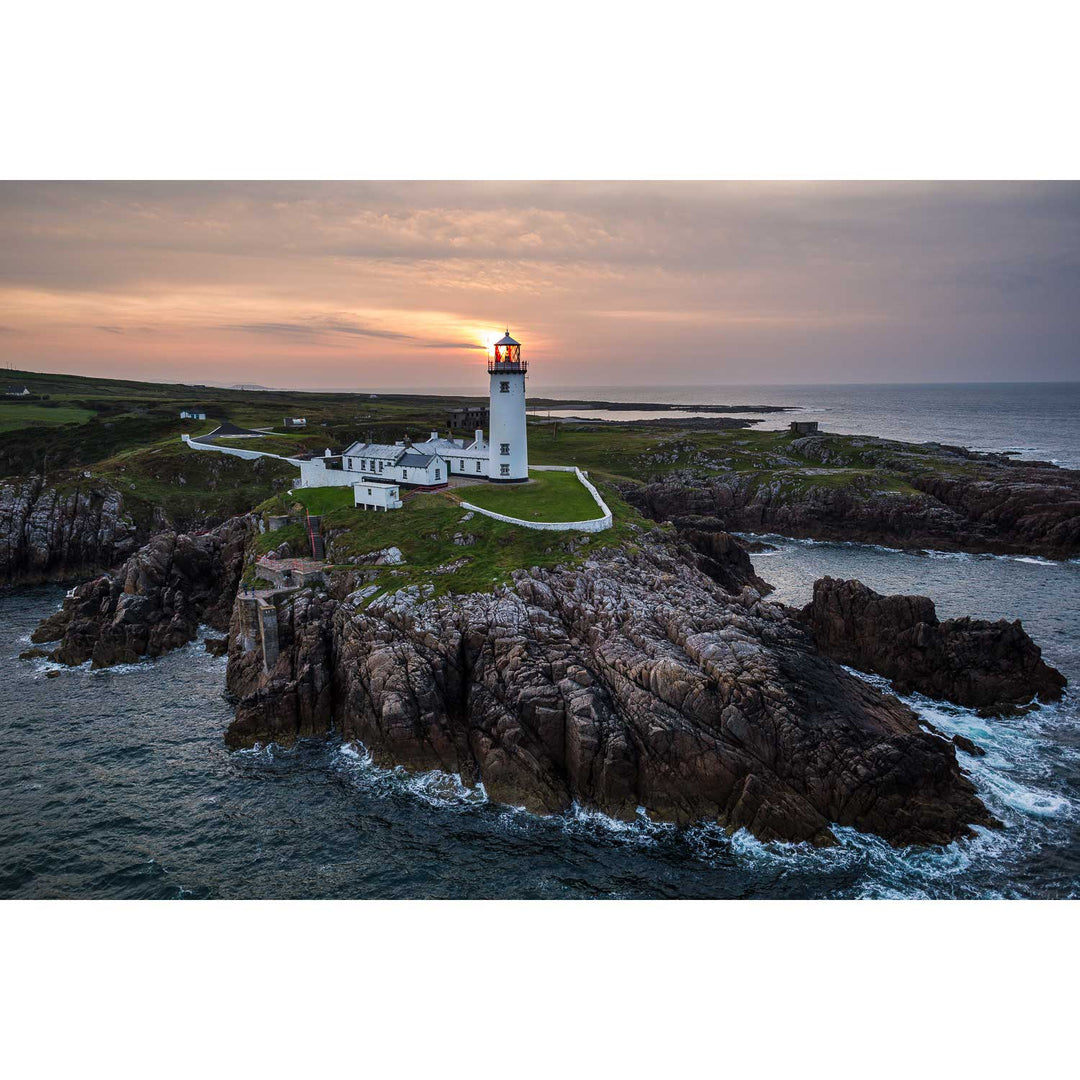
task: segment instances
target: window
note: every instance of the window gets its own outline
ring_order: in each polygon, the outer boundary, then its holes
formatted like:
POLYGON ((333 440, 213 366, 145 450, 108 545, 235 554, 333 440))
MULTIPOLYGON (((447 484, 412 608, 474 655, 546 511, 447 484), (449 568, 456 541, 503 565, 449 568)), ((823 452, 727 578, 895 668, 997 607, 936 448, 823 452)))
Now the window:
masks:
POLYGON ((367 493, 370 497, 372 494, 372 489, 370 488, 367 489, 367 493))
POLYGON ((510 443, 500 443, 500 455, 509 455, 510 451, 510 443))
POLYGON ((435 470, 434 478, 438 481, 441 477, 441 470, 437 467, 435 470))
POLYGON ((479 473, 481 472, 481 461, 478 459, 476 462, 476 472, 479 473))
POLYGON ((500 475, 509 477, 510 469, 509 464, 504 463, 500 465, 500 475))
POLYGON ((460 470, 464 472, 465 466, 465 462, 464 460, 460 460, 460 470))
POLYGON ((402 469, 401 478, 403 481, 407 479, 407 469, 403 467, 402 469))
POLYGON ((347 462, 348 462, 347 467, 349 471, 353 471, 353 459, 348 457, 347 462))
POLYGON ((381 474, 383 471, 383 462, 379 460, 378 465, 378 472, 381 474))
POLYGON ((510 387, 509 381, 500 381, 500 393, 509 393, 510 387))

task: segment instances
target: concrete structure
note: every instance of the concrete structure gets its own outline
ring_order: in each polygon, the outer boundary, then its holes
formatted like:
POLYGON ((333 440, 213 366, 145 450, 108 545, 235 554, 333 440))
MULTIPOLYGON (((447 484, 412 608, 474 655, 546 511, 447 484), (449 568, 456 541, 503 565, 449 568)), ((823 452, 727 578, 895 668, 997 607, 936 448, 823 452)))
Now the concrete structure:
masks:
POLYGON ((487 427, 490 420, 490 410, 488 406, 463 406, 448 413, 448 421, 452 429, 467 430, 487 427))
POLYGON ((269 672, 277 661, 279 654, 277 611, 273 603, 261 597, 251 597, 239 595, 240 635, 243 648, 247 653, 258 646, 262 654, 264 672, 269 672))
POLYGON ((800 435, 817 434, 819 425, 818 422, 802 421, 792 421, 789 426, 790 431, 800 435))
POLYGON ((494 482, 519 482, 528 480, 528 463, 525 398, 525 381, 528 364, 521 359, 519 343, 510 336, 508 329, 506 335, 495 344, 494 352, 488 363, 490 390, 490 425, 488 477, 494 482))
POLYGON ((285 417, 283 421, 283 426, 286 428, 302 428, 306 427, 307 419, 299 417, 285 417))
POLYGON ((354 506, 366 510, 380 510, 384 511, 402 508, 402 502, 399 496, 399 489, 397 485, 367 481, 362 481, 353 485, 354 497, 354 506))
POLYGON ((205 420, 207 417, 205 411, 197 410, 180 410, 179 417, 183 419, 205 420))

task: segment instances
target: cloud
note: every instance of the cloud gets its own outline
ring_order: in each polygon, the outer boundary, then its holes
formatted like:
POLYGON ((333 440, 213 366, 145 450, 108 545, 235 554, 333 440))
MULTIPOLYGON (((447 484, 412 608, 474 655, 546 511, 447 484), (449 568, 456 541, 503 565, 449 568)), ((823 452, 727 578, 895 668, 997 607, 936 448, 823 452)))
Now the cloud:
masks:
POLYGON ((382 377, 386 360, 420 348, 449 354, 433 359, 440 371, 465 371, 483 329, 510 319, 542 371, 569 382, 711 378, 722 367, 727 378, 753 380, 761 371, 797 381, 915 377, 947 367, 952 378, 1071 376, 1079 359, 1080 307, 1074 299, 1080 272, 1080 183, 314 183, 0 182, 0 323, 20 331, 21 363, 50 356, 144 366, 175 350, 174 365, 196 364, 195 356, 238 364, 233 381, 250 381, 270 354, 332 386, 344 378, 382 377), (157 333, 153 354, 139 335, 151 325, 157 333))

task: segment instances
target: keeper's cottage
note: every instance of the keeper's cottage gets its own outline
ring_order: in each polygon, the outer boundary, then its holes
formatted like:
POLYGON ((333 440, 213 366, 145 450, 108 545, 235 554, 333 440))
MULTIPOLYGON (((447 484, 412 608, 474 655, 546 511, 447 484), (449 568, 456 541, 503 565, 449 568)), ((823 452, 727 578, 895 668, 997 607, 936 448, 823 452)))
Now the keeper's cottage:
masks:
POLYGON ((392 483, 407 487, 443 487, 452 474, 506 483, 528 481, 528 458, 525 392, 527 362, 521 358, 521 345, 506 332, 504 337, 495 343, 488 359, 490 439, 485 439, 483 428, 476 428, 472 440, 431 432, 427 440, 385 444, 354 442, 338 456, 328 450, 325 456, 301 463, 301 486, 354 485, 361 482, 392 483))

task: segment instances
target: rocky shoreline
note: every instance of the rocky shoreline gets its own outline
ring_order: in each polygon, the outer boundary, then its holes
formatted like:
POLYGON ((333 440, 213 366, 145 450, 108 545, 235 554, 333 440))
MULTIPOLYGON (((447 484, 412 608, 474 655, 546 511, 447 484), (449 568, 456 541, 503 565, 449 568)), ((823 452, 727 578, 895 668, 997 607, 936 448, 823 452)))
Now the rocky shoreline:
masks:
POLYGON ((1017 703, 1061 686, 1019 625, 959 627, 932 619, 932 608, 820 582, 821 602, 800 614, 768 601, 743 546, 717 530, 640 532, 633 543, 594 553, 582 565, 517 571, 511 582, 490 592, 432 596, 430 586, 412 585, 373 598, 361 570, 334 573, 329 585, 274 594, 278 653, 269 671, 242 625, 240 606, 233 601, 256 523, 237 517, 204 537, 162 533, 113 573, 82 585, 34 635, 58 661, 102 666, 158 654, 192 640, 201 622, 229 630, 227 683, 237 714, 225 737, 233 748, 334 732, 363 743, 378 764, 456 772, 468 786, 482 783, 491 799, 550 814, 577 804, 628 820, 642 807, 656 820, 688 823, 707 819, 762 839, 832 844, 836 824, 872 832, 895 844, 943 844, 995 823, 960 768, 954 745, 921 726, 914 711, 841 668, 839 660, 943 697, 965 683, 926 682, 919 667, 891 670, 903 650, 848 654, 852 634, 862 643, 867 609, 893 612, 877 619, 883 644, 902 621, 899 610, 922 618, 914 637, 937 634, 944 652, 991 671, 1003 658, 1010 667, 990 696, 1017 703), (833 626, 834 609, 853 610, 848 592, 865 602, 851 619, 833 626))
POLYGON ((794 538, 868 543, 897 548, 1040 556, 1053 559, 1080 557, 1080 471, 1062 469, 1045 462, 1016 462, 1000 455, 977 454, 957 447, 917 447, 876 439, 818 435, 795 439, 779 461, 776 455, 760 470, 742 468, 705 477, 700 470, 676 473, 643 485, 622 485, 622 494, 633 506, 658 521, 672 521, 681 529, 701 529, 703 520, 727 532, 774 533, 794 538), (822 469, 807 468, 807 462, 819 462, 822 469))

